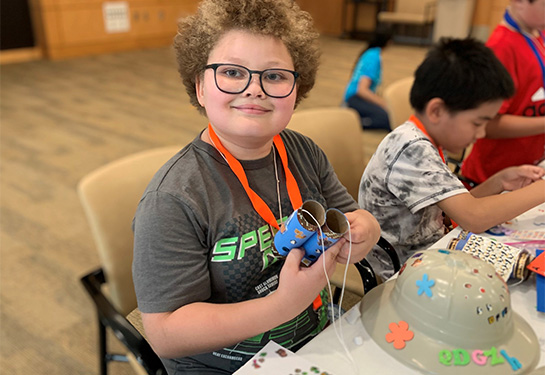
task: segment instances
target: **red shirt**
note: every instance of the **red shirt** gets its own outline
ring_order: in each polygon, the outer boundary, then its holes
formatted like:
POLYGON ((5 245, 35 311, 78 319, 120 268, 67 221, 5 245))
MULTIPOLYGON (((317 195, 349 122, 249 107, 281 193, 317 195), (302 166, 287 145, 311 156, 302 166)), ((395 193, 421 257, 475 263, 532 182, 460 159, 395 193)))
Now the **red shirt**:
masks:
MULTIPOLYGON (((523 36, 503 25, 498 25, 485 45, 491 48, 510 74, 514 82, 516 93, 512 98, 505 100, 499 111, 500 114, 509 114, 523 116, 545 116, 545 96, 542 72, 537 58, 523 36)), ((485 180, 495 173, 507 167, 525 164, 534 164, 544 156, 545 140, 545 134, 516 138, 492 139, 479 139, 475 144, 470 154, 464 162, 462 168, 463 175, 479 183, 485 180)), ((545 45, 540 52, 545 63, 545 45)), ((539 41, 543 44, 543 40, 540 36, 539 41)), ((544 124, 545 128, 545 117, 543 117, 544 124)))

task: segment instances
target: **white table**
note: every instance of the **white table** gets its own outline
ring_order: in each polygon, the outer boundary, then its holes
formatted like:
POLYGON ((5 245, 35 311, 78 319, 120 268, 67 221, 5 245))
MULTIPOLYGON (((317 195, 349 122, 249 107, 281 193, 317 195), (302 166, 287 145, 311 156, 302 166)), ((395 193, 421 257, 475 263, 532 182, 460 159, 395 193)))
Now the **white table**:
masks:
MULTIPOLYGON (((359 303, 342 316, 340 333, 344 334, 344 342, 349 352, 356 362, 357 368, 352 365, 335 333, 334 327, 330 326, 297 352, 297 355, 332 371, 337 375, 366 374, 419 374, 419 373, 403 365, 381 349, 367 333, 359 316, 359 303), (363 342, 359 345, 355 344, 355 337, 363 342)), ((545 313, 540 313, 535 309, 536 301, 535 279, 533 276, 529 281, 515 286, 510 286, 512 309, 520 315, 531 324, 538 337, 541 348, 540 362, 537 367, 545 366, 545 313)), ((512 229, 527 230, 545 230, 545 203, 520 216, 509 225, 512 229)), ((460 231, 456 229, 429 248, 445 247, 451 238, 455 238, 460 231)), ((499 241, 508 242, 516 242, 522 240, 513 240, 507 237, 496 237, 499 241)))

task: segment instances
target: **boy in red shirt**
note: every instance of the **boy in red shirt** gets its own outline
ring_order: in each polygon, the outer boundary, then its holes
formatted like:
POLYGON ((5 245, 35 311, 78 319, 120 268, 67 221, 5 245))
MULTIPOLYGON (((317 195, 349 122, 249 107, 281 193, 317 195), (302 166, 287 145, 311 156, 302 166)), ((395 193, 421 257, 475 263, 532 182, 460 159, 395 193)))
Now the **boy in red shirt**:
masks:
POLYGON ((545 40, 543 31, 545 27, 545 0, 512 0, 502 21, 492 33, 486 45, 491 48, 510 74, 514 82, 516 92, 514 96, 504 101, 497 116, 487 126, 486 137, 477 141, 462 167, 462 175, 480 184, 495 173, 507 167, 525 164, 535 164, 544 158, 545 131, 545 40))

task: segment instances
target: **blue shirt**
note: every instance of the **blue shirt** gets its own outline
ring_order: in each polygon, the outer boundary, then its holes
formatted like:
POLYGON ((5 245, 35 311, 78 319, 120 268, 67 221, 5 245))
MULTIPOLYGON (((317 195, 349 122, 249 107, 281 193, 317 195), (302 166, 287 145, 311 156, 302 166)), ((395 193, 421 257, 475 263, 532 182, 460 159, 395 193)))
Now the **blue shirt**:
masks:
POLYGON ((381 47, 373 47, 364 52, 364 53, 358 60, 350 81, 346 89, 344 97, 345 101, 356 94, 359 82, 362 77, 368 77, 371 81, 370 90, 374 92, 381 81, 381 47))

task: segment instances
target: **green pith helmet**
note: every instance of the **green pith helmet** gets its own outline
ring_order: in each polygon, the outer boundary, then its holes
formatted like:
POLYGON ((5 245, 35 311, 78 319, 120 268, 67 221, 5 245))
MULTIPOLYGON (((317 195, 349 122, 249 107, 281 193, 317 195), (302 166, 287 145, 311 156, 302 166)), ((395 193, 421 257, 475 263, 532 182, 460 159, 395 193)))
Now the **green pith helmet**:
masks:
POLYGON ((539 362, 540 350, 538 340, 533 330, 524 319, 512 311, 508 287, 491 265, 460 251, 440 249, 431 249, 415 253, 402 267, 397 278, 391 279, 375 288, 365 295, 360 306, 363 324, 369 334, 382 349, 402 363, 428 374, 529 374, 539 362))

